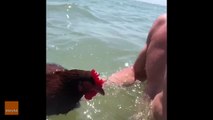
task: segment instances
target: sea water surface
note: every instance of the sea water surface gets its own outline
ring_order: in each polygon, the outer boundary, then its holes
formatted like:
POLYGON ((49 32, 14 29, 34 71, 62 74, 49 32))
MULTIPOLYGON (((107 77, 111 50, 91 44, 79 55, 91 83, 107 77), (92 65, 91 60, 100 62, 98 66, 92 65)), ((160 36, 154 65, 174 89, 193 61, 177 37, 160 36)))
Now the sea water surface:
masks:
MULTIPOLYGON (((68 69, 79 69, 88 70, 95 69, 99 72, 101 77, 107 78, 113 73, 125 67, 133 65, 134 62, 142 48, 144 47, 148 33, 155 19, 160 15, 166 12, 166 6, 164 6, 142 2, 137 0, 47 0, 47 44, 46 48, 47 54, 47 63, 56 63, 61 65, 68 69)), ((148 102, 142 99, 143 93, 144 83, 136 82, 135 84, 129 87, 121 87, 106 84, 104 87, 106 94, 105 96, 98 95, 89 101, 82 99, 81 102, 81 107, 69 112, 65 115, 54 115, 46 117, 49 120, 148 120, 150 112, 148 102)))

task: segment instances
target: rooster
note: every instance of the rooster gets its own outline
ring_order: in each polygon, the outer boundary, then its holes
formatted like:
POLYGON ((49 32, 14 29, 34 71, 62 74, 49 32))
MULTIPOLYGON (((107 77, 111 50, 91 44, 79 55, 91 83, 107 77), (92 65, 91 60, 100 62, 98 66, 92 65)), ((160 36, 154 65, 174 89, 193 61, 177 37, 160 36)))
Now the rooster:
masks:
POLYGON ((46 101, 47 115, 60 114, 65 114, 69 111, 80 106, 79 102, 82 97, 84 96, 86 100, 90 100, 98 93, 102 94, 100 95, 105 95, 105 93, 102 87, 104 82, 103 80, 99 78, 99 75, 94 69, 90 71, 80 70, 75 69, 71 70, 68 70, 61 66, 56 64, 46 64, 46 101))

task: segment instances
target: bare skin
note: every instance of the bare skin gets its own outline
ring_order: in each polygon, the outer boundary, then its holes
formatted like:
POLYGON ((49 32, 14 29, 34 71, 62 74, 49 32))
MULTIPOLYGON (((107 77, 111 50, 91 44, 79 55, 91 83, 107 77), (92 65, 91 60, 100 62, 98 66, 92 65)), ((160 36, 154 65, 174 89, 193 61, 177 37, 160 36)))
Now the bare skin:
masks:
POLYGON ((124 69, 116 73, 112 74, 109 78, 110 81, 119 85, 127 86, 131 85, 137 80, 143 81, 147 80, 147 86, 145 89, 145 91, 152 101, 151 106, 152 104, 152 108, 153 114, 156 120, 166 120, 166 102, 167 91, 166 87, 167 79, 166 74, 167 68, 166 70, 167 56, 167 19, 166 14, 159 16, 155 22, 154 23, 148 35, 146 44, 144 48, 142 50, 135 62, 133 66, 124 69))

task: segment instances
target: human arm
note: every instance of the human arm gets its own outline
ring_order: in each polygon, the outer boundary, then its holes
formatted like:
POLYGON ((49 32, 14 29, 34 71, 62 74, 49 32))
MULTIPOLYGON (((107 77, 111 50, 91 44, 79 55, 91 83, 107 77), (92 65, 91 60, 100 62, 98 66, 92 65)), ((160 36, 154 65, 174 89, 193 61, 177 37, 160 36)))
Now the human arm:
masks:
POLYGON ((135 81, 136 80, 144 81, 146 78, 145 64, 146 56, 146 44, 142 51, 139 55, 134 64, 135 65, 122 69, 122 70, 112 74, 109 78, 109 81, 114 83, 118 85, 127 86, 132 85, 135 81))

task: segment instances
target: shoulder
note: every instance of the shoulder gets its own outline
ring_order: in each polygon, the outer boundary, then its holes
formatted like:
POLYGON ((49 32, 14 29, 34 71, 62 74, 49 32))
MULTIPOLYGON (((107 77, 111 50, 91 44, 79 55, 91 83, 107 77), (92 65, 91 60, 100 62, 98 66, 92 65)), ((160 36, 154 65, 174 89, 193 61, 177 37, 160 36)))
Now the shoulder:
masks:
POLYGON ((166 24, 167 20, 167 14, 162 14, 164 15, 160 15, 155 21, 153 26, 158 27, 163 25, 166 24))
POLYGON ((158 17, 157 17, 152 26, 149 32, 147 40, 147 44, 149 44, 152 36, 154 36, 152 35, 156 33, 156 31, 158 31, 162 26, 166 25, 167 19, 167 14, 163 14, 161 15, 158 17))

